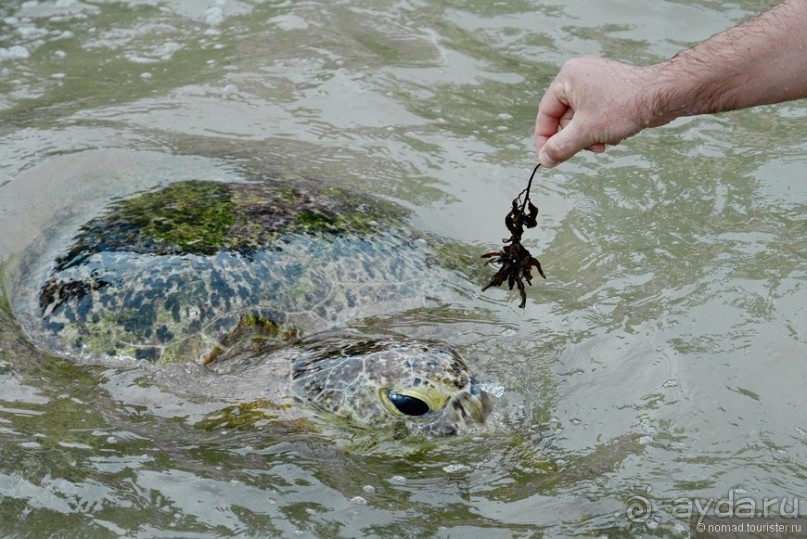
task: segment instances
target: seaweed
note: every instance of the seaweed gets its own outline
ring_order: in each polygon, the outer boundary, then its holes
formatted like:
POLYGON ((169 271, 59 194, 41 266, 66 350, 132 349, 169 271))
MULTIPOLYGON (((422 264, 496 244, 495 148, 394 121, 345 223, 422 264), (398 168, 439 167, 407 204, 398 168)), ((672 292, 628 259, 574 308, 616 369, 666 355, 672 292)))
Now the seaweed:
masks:
POLYGON ((525 281, 532 286, 532 268, 534 267, 542 278, 547 279, 540 263, 521 243, 524 228, 533 228, 537 226, 538 207, 534 205, 530 199, 530 190, 533 179, 541 164, 537 164, 533 170, 526 187, 512 202, 512 206, 505 218, 505 224, 511 236, 502 240, 505 246, 499 251, 485 253, 480 257, 488 259, 486 264, 497 263, 501 265, 499 269, 482 289, 484 291, 493 286, 499 286, 506 281, 510 290, 517 286, 521 300, 518 308, 525 308, 526 300, 525 281))

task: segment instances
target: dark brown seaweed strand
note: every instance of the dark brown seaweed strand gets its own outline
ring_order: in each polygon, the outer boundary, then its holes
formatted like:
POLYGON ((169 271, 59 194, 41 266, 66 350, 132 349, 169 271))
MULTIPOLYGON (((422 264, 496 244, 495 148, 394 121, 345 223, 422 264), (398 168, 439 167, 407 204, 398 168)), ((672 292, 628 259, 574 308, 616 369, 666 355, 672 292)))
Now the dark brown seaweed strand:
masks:
POLYGON ((510 290, 517 285, 521 301, 519 307, 524 308, 526 304, 526 294, 524 280, 531 285, 532 275, 531 270, 534 266, 542 278, 546 278, 539 261, 521 244, 524 227, 532 228, 537 225, 538 208, 530 200, 530 190, 533 179, 540 165, 539 163, 533 170, 526 187, 512 202, 512 208, 505 217, 505 225, 512 236, 502 240, 506 245, 499 251, 482 254, 482 258, 488 258, 486 264, 499 263, 501 267, 481 291, 493 286, 499 286, 506 281, 510 290))

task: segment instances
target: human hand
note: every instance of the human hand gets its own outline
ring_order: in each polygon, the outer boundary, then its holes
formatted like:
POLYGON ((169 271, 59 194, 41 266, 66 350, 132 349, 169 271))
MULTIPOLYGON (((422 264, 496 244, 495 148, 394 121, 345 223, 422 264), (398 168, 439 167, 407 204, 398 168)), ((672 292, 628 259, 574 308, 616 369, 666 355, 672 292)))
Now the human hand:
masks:
POLYGON ((657 80, 656 66, 638 67, 596 57, 581 57, 567 61, 547 90, 540 103, 535 125, 535 142, 541 164, 547 168, 551 168, 575 155, 580 150, 587 149, 598 153, 647 127, 662 125, 671 120, 656 115, 654 110, 657 80))

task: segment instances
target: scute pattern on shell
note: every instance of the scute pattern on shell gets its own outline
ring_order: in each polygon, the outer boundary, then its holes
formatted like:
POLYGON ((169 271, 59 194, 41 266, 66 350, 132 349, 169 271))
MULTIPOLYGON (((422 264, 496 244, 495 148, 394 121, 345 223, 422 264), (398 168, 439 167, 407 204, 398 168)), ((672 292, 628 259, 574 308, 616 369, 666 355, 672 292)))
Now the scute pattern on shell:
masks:
POLYGON ((40 287, 39 303, 24 314, 27 329, 42 346, 58 354, 124 356, 154 361, 202 359, 247 315, 315 331, 353 319, 370 316, 421 304, 425 295, 436 294, 423 276, 429 273, 428 250, 416 234, 398 220, 403 213, 397 206, 363 198, 335 189, 295 184, 294 189, 276 181, 257 184, 217 184, 213 182, 182 182, 114 204, 107 213, 85 224, 72 244, 51 266, 33 268, 40 287), (201 230, 198 242, 192 235, 193 230, 201 230))

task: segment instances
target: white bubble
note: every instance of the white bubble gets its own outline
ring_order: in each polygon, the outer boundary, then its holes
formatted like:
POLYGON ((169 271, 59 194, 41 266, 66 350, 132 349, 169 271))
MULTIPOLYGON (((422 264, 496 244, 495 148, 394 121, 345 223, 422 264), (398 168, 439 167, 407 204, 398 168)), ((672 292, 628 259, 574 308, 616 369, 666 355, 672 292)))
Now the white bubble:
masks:
POLYGON ((29 58, 30 54, 27 48, 19 45, 17 45, 7 48, 0 48, 0 61, 8 59, 12 60, 15 59, 25 59, 29 58))
POLYGON ((485 392, 490 396, 496 398, 501 398, 505 391, 505 387, 502 385, 489 382, 483 382, 478 384, 478 388, 485 392))
POLYGON ((224 21, 224 12, 222 8, 217 6, 209 8, 205 11, 205 22, 212 26, 216 26, 220 24, 224 21))
POLYGON ((452 464, 442 467, 443 471, 447 473, 453 473, 466 472, 472 470, 470 466, 462 464, 452 464))

